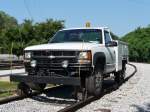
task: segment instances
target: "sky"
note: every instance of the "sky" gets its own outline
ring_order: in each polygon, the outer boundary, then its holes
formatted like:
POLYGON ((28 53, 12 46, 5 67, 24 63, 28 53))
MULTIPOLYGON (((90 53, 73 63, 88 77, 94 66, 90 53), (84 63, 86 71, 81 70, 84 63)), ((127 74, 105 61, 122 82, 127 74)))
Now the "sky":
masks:
POLYGON ((79 27, 84 27, 86 22, 90 22, 92 27, 106 26, 110 28, 112 32, 121 37, 137 28, 138 27, 145 27, 149 25, 150 23, 150 0, 0 0, 0 10, 3 11, 17 19, 19 23, 21 23, 26 19, 31 19, 35 22, 39 22, 46 21, 46 19, 51 18, 55 20, 65 20, 65 26, 66 28, 79 27))

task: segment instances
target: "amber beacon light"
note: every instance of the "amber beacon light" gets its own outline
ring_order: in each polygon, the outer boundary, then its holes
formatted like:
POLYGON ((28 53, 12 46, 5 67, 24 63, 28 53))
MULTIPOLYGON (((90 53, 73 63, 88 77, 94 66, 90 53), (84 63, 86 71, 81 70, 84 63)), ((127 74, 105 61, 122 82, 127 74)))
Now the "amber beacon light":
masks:
POLYGON ((86 22, 86 27, 90 27, 91 26, 90 22, 86 22))

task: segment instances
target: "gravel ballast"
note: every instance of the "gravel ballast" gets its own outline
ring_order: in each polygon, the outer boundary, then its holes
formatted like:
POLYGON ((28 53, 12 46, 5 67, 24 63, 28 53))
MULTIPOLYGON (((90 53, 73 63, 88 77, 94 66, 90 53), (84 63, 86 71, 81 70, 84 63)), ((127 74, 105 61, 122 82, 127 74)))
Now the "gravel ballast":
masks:
MULTIPOLYGON (((100 99, 93 102, 79 110, 77 111, 80 112, 103 112, 100 110, 111 110, 111 112, 134 112, 141 111, 150 112, 150 64, 144 64, 134 63, 137 67, 137 73, 128 81, 121 86, 120 87, 120 88, 115 91, 114 91, 109 94, 107 94, 100 99)), ((9 103, 1 105, 0 106, 0 112, 55 112, 75 102, 74 101, 73 99, 67 99, 51 97, 44 95, 46 94, 41 94, 43 95, 33 97, 31 100, 31 98, 27 98, 19 101, 16 101, 9 103)), ((127 76, 131 74, 134 70, 134 68, 129 66, 127 66, 127 72, 126 74, 127 76)))

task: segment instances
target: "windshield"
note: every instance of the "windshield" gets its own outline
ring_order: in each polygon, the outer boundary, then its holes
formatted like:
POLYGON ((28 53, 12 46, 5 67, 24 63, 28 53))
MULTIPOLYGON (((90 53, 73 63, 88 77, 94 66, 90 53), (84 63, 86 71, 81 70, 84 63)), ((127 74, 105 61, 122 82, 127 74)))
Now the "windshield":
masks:
POLYGON ((99 29, 75 29, 73 30, 65 30, 57 32, 54 36, 49 42, 50 43, 56 43, 71 42, 91 42, 98 43, 102 43, 102 31, 99 29))

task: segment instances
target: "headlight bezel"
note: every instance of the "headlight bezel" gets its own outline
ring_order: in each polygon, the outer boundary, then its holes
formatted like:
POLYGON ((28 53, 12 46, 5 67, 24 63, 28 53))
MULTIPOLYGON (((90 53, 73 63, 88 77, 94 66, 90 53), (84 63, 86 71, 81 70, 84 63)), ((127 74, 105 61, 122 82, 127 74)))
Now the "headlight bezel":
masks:
POLYGON ((81 51, 78 56, 78 60, 87 60, 92 61, 92 55, 91 51, 81 51))

